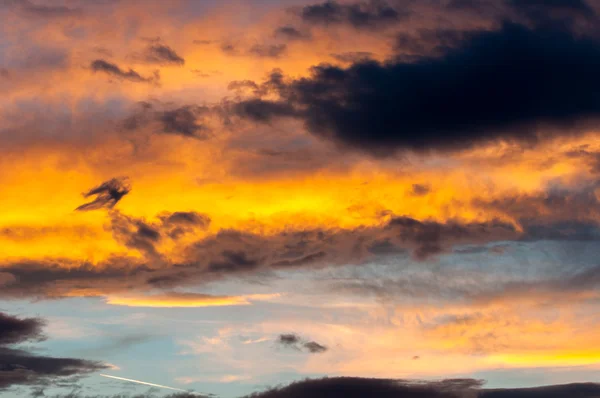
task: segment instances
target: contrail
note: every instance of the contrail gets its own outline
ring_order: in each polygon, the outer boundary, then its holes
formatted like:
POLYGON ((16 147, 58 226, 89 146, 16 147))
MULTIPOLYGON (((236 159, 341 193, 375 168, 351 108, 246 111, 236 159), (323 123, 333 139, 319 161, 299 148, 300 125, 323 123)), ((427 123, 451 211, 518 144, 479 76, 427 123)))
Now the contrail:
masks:
POLYGON ((132 379, 125 378, 114 376, 103 374, 99 374, 99 376, 125 381, 156 387, 178 391, 185 392, 191 394, 198 395, 202 395, 200 394, 195 392, 191 392, 187 390, 171 387, 158 384, 150 383, 132 379))

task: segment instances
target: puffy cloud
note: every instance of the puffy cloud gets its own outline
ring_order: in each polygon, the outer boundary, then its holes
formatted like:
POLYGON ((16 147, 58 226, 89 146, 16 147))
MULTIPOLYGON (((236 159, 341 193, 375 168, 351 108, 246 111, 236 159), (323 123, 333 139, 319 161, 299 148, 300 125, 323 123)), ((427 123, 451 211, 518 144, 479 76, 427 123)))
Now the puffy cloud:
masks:
POLYGON ((373 61, 359 61, 346 68, 328 65, 314 66, 312 76, 283 83, 271 81, 281 100, 269 100, 258 98, 243 100, 232 108, 235 113, 260 122, 267 122, 276 117, 295 117, 304 121, 309 131, 359 150, 385 156, 402 149, 419 151, 469 149, 475 145, 501 140, 531 143, 543 137, 572 134, 587 129, 590 121, 598 118, 600 110, 595 94, 600 83, 595 72, 595 65, 600 61, 600 42, 589 36, 576 35, 566 30, 552 26, 533 27, 506 22, 496 29, 469 32, 459 45, 448 48, 441 56, 422 57, 412 61, 390 60, 384 63, 373 61))

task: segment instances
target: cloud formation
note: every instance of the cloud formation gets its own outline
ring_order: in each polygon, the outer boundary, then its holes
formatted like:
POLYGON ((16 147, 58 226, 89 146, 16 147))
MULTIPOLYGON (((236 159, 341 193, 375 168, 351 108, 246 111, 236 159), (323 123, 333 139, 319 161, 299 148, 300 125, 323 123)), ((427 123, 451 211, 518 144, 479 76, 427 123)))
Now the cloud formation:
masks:
POLYGON ((102 59, 95 59, 90 65, 91 70, 94 72, 101 72, 113 77, 120 79, 127 80, 133 82, 140 82, 149 83, 154 82, 158 80, 158 75, 156 74, 152 77, 144 77, 139 73, 133 69, 125 70, 115 64, 109 62, 102 59))
POLYGON ((310 341, 306 340, 295 334, 280 334, 277 339, 277 344, 283 347, 292 349, 300 351, 304 351, 312 354, 323 353, 327 351, 329 348, 314 341, 310 341))
POLYGON ((588 122, 598 119, 600 108, 596 95, 600 82, 595 71, 600 59, 600 42, 589 36, 578 36, 566 30, 552 26, 534 27, 505 22, 498 29, 469 32, 458 46, 450 48, 440 57, 423 57, 413 61, 391 60, 384 63, 373 61, 359 61, 346 68, 328 65, 314 66, 312 76, 272 85, 282 100, 249 99, 238 103, 233 109, 235 113, 259 122, 267 122, 276 117, 296 117, 304 121, 309 131, 361 151, 385 155, 404 149, 417 151, 466 149, 492 141, 503 140, 531 143, 541 138, 559 134, 566 135, 589 128, 588 122))
POLYGON ((301 19, 305 22, 314 25, 345 25, 350 26, 356 29, 378 29, 395 24, 411 15, 409 11, 395 8, 390 3, 385 0, 372 0, 350 3, 340 3, 334 0, 328 0, 322 3, 304 6, 300 12, 301 19))
POLYGON ((164 65, 170 64, 179 65, 184 65, 185 61, 177 52, 170 47, 166 45, 162 44, 153 44, 146 49, 144 53, 144 58, 147 62, 159 64, 164 65))
POLYGON ((105 208, 109 209, 114 207, 122 198, 130 192, 131 187, 127 178, 125 177, 119 177, 107 181, 83 194, 85 198, 96 196, 96 198, 91 202, 82 205, 76 208, 77 211, 87 211, 105 208))
POLYGON ((0 391, 16 385, 41 385, 64 378, 84 375, 88 373, 107 368, 108 367, 98 362, 71 358, 61 358, 36 355, 24 349, 10 347, 18 343, 41 341, 44 337, 41 331, 45 323, 39 318, 20 318, 0 312, 0 391))

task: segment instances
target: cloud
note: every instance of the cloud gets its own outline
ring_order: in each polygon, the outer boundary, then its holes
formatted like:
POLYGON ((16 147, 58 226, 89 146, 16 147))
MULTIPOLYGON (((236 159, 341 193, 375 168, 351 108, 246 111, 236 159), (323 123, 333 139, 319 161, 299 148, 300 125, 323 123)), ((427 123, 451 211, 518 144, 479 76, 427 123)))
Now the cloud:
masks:
POLYGON ((251 47, 248 51, 249 54, 259 57, 270 58, 278 58, 284 54, 287 49, 287 45, 283 44, 269 45, 258 45, 258 44, 251 47))
POLYGON ((276 341, 278 345, 287 348, 291 348, 299 351, 303 350, 306 352, 313 354, 322 353, 327 351, 329 348, 314 341, 310 341, 306 340, 295 334, 282 334, 278 336, 276 341))
POLYGON ((198 139, 206 139, 211 129, 204 120, 203 116, 207 115, 210 111, 209 107, 192 105, 185 105, 175 108, 165 107, 160 104, 156 105, 146 102, 141 102, 138 110, 124 121, 124 128, 132 131, 149 126, 157 133, 169 134, 198 139))
POLYGON ((373 54, 369 52, 359 51, 361 52, 348 52, 337 54, 330 54, 333 58, 341 62, 348 63, 354 63, 358 62, 365 61, 372 58, 373 54))
POLYGON ((207 234, 205 218, 200 215, 192 217, 174 213, 162 213, 155 222, 128 216, 112 210, 108 227, 116 242, 139 253, 141 258, 116 256, 96 265, 60 259, 36 262, 17 262, 2 265, 6 281, 0 292, 1 297, 39 297, 98 296, 128 292, 146 291, 153 288, 170 289, 178 287, 193 286, 213 280, 271 270, 329 265, 363 263, 373 256, 372 248, 385 241, 390 251, 411 253, 416 259, 421 260, 443 253, 456 245, 485 243, 491 241, 516 239, 521 235, 510 225, 497 222, 483 223, 471 223, 420 221, 406 217, 392 217, 380 226, 351 229, 332 229, 292 230, 270 235, 232 230, 223 230, 207 234), (174 245, 178 248, 173 252, 163 250, 174 245), (189 217, 202 221, 189 224, 189 217))
POLYGON ((9 347, 12 345, 29 341, 38 341, 43 339, 42 329, 45 324, 43 320, 36 318, 20 318, 0 312, 0 391, 15 385, 42 385, 63 378, 84 375, 88 373, 107 368, 107 366, 98 362, 79 359, 42 356, 33 354, 23 349, 9 347))
POLYGON ((400 150, 426 151, 435 150, 460 150, 498 140, 534 143, 540 138, 571 134, 586 130, 600 114, 600 103, 595 99, 600 83, 595 67, 600 61, 600 42, 587 36, 575 35, 566 30, 552 26, 532 27, 506 22, 496 30, 471 31, 459 45, 449 48, 442 56, 422 57, 412 61, 390 60, 384 63, 373 61, 360 61, 346 68, 328 65, 315 66, 311 76, 281 83, 272 90, 280 94, 280 100, 267 100, 256 98, 241 101, 231 108, 234 113, 259 122, 268 122, 277 117, 294 117, 304 121, 308 131, 357 150, 379 155, 388 155, 400 150))
POLYGON ((347 377, 334 377, 321 379, 310 379, 293 383, 287 386, 275 388, 248 396, 254 398, 302 398, 306 397, 317 398, 334 398, 338 397, 353 398, 360 398, 369 396, 387 398, 468 398, 467 393, 475 393, 482 383, 480 380, 466 379, 450 379, 437 382, 427 382, 386 379, 374 379, 347 377))
POLYGON ((150 46, 145 50, 144 57, 145 61, 151 63, 161 64, 162 65, 167 64, 184 65, 186 60, 180 56, 170 47, 166 45, 162 44, 155 44, 150 46))
POLYGON ((18 318, 4 313, 0 313, 0 345, 4 346, 7 345, 20 343, 31 340, 34 341, 39 341, 43 339, 42 330, 45 324, 44 321, 38 318, 18 318))
POLYGON ((567 25, 571 25, 575 20, 579 19, 588 20, 593 19, 596 15, 594 11, 585 0, 552 0, 548 1, 538 0, 508 0, 507 3, 514 11, 537 23, 554 23, 561 22, 567 25))
POLYGON ((90 67, 93 72, 101 72, 113 77, 126 80, 133 82, 143 82, 147 83, 154 82, 158 80, 158 75, 156 74, 152 77, 144 77, 140 75, 136 70, 130 69, 126 71, 122 69, 117 65, 106 61, 101 59, 93 60, 90 67))
POLYGON ((419 196, 423 196, 428 194, 431 190, 431 189, 428 185, 420 184, 413 184, 412 187, 412 191, 413 195, 419 196))
POLYGON ((291 41, 304 40, 309 40, 311 37, 310 33, 306 32, 302 32, 302 31, 290 25, 285 25, 287 26, 282 26, 277 28, 274 33, 275 37, 291 41))
POLYGON ((78 8, 70 8, 65 6, 57 5, 37 4, 31 1, 27 0, 22 0, 16 3, 20 5, 20 8, 25 14, 36 17, 47 18, 57 18, 82 15, 82 10, 78 8))
POLYGON ((86 199, 92 196, 96 196, 96 198, 91 202, 82 205, 76 208, 77 211, 86 211, 95 210, 103 208, 112 208, 126 195, 130 192, 131 187, 127 178, 125 177, 119 177, 107 181, 83 194, 86 199))
POLYGON ((399 10, 393 7, 385 0, 373 0, 351 3, 339 3, 334 0, 329 0, 322 3, 304 6, 300 12, 300 16, 304 22, 314 25, 345 25, 350 26, 356 29, 376 29, 385 27, 395 24, 407 18, 411 14, 406 10, 399 10))

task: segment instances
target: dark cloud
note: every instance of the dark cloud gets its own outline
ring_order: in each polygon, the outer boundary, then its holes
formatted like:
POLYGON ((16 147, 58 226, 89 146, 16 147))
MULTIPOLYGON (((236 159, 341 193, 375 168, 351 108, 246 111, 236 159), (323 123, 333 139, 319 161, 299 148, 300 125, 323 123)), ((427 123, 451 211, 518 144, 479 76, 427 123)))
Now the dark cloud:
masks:
POLYGON ((329 349, 327 347, 318 343, 314 341, 308 341, 295 334, 282 334, 278 336, 277 340, 277 344, 283 347, 290 348, 299 351, 304 351, 313 354, 322 353, 327 351, 329 349))
POLYGON ((97 59, 92 62, 90 66, 91 70, 95 72, 101 72, 105 73, 110 76, 121 79, 128 80, 134 82, 144 82, 148 83, 158 81, 158 74, 152 77, 144 77, 134 70, 130 69, 126 71, 122 69, 117 65, 106 61, 101 59, 97 59))
POLYGON ((112 208, 126 195, 131 191, 131 187, 127 178, 125 177, 120 177, 109 180, 83 194, 85 198, 96 196, 96 198, 91 202, 82 205, 76 208, 77 211, 86 211, 95 210, 103 208, 112 208))
POLYGON ((561 23, 568 26, 578 19, 593 19, 596 15, 594 11, 585 0, 507 0, 507 4, 515 11, 536 23, 554 24, 561 23))
POLYGON ((46 18, 54 18, 74 16, 78 16, 83 14, 82 10, 78 8, 70 8, 65 6, 59 5, 37 4, 31 1, 27 0, 21 0, 16 4, 19 4, 22 11, 28 15, 37 17, 46 18))
POLYGON ((192 211, 187 212, 181 212, 167 213, 161 216, 160 217, 164 225, 191 225, 200 226, 203 228, 207 228, 210 222, 210 218, 203 214, 192 211))
POLYGON ((506 140, 532 143, 542 137, 576 132, 587 128, 600 114, 600 104, 597 93, 600 89, 600 79, 596 71, 600 61, 600 42, 585 36, 576 36, 563 29, 548 27, 533 28, 506 22, 498 30, 470 32, 459 46, 451 47, 441 56, 420 58, 413 61, 391 60, 387 62, 361 61, 347 68, 325 65, 316 66, 311 77, 294 80, 277 89, 282 99, 278 101, 258 99, 243 100, 231 109, 238 114, 257 121, 268 122, 274 117, 291 116, 303 119, 309 131, 356 149, 385 156, 401 149, 421 151, 465 149, 477 144, 497 140, 506 140))
POLYGON ((124 121, 124 126, 126 130, 135 130, 149 126, 155 131, 159 133, 177 135, 191 138, 202 139, 207 139, 210 129, 205 122, 204 116, 209 113, 209 108, 204 106, 186 105, 175 108, 171 108, 146 102, 141 102, 138 110, 124 121))
POLYGON ((276 29, 274 33, 275 37, 291 41, 300 40, 309 40, 311 37, 310 33, 301 31, 293 26, 288 25, 286 26, 282 26, 276 29))
POLYGON ((187 107, 182 107, 177 109, 162 112, 158 117, 163 125, 163 132, 168 133, 177 134, 190 137, 198 137, 198 133, 207 128, 197 122, 197 113, 193 108, 187 107))
POLYGON ((284 387, 275 388, 248 396, 247 398, 303 398, 307 397, 316 398, 334 398, 338 397, 351 398, 375 397, 390 398, 463 398, 465 393, 474 392, 482 385, 482 381, 470 379, 452 379, 435 382, 427 382, 385 379, 375 379, 344 377, 336 377, 334 378, 312 379, 296 382, 284 387))
POLYGON ((0 313, 0 346, 20 343, 31 340, 38 341, 43 339, 42 330, 45 324, 44 321, 38 318, 20 318, 8 315, 9 314, 0 313))
POLYGON ((303 344, 303 347, 309 351, 311 353, 322 353, 328 350, 328 348, 318 343, 313 341, 310 341, 303 344))
POLYGON ((290 117, 297 116, 298 112, 291 104, 283 102, 265 100, 257 98, 240 101, 232 104, 229 109, 234 114, 259 122, 270 122, 273 118, 280 117, 290 117))
POLYGON ((329 0, 319 4, 308 5, 302 8, 300 12, 300 17, 307 23, 315 25, 347 25, 357 29, 373 29, 386 27, 390 25, 395 24, 407 18, 411 13, 407 10, 400 10, 394 7, 384 0, 374 0, 352 3, 339 3, 334 0, 329 0))
POLYGON ((287 45, 283 44, 263 45, 258 44, 253 46, 248 50, 248 54, 259 57, 270 58, 278 58, 284 54, 287 50, 287 45))
POLYGON ((334 54, 330 54, 333 58, 341 62, 352 63, 364 61, 372 58, 373 54, 369 52, 344 52, 346 53, 334 54))
POLYGON ((485 223, 471 223, 420 221, 405 217, 394 217, 382 226, 351 229, 322 229, 289 231, 267 236, 233 230, 223 230, 194 241, 193 237, 209 225, 209 217, 191 213, 163 213, 153 222, 111 211, 109 227, 117 243, 140 252, 141 258, 115 257, 95 266, 57 259, 53 261, 3 264, 3 284, 0 295, 6 297, 63 297, 76 290, 82 295, 96 296, 104 294, 153 288, 170 288, 190 286, 237 275, 242 276, 258 272, 291 267, 318 267, 329 265, 362 263, 378 252, 373 248, 386 241, 386 253, 410 253, 420 260, 451 250, 455 245, 476 245, 499 240, 515 240, 520 236, 514 227, 497 222, 485 223), (184 245, 177 250, 180 262, 172 263, 161 252, 162 243, 176 243, 184 234, 187 238, 184 245))
POLYGON ((16 385, 43 385, 67 377, 79 376, 108 367, 98 362, 69 358, 60 358, 36 355, 22 349, 9 347, 11 345, 28 341, 38 341, 44 338, 42 333, 43 321, 37 318, 19 318, 0 312, 0 391, 16 385))
POLYGON ((147 48, 144 54, 144 58, 147 62, 159 64, 163 65, 166 64, 185 65, 185 60, 180 56, 170 47, 166 45, 162 44, 154 44, 147 48))
POLYGON ((423 196, 429 193, 431 189, 429 185, 419 184, 413 184, 412 187, 412 194, 416 196, 423 196))
POLYGON ((300 341, 300 337, 294 334, 282 334, 278 337, 277 341, 280 345, 287 346, 296 346, 300 341))

